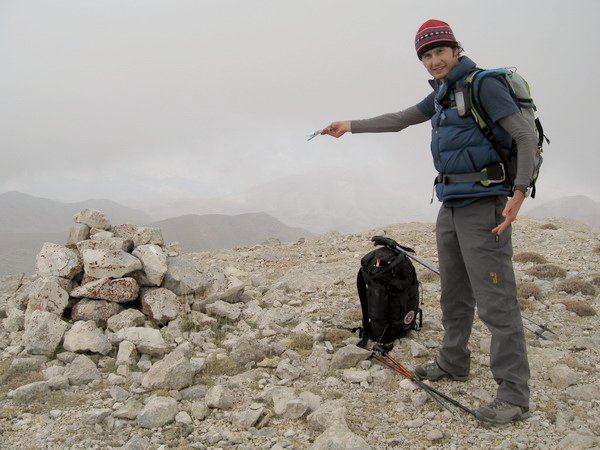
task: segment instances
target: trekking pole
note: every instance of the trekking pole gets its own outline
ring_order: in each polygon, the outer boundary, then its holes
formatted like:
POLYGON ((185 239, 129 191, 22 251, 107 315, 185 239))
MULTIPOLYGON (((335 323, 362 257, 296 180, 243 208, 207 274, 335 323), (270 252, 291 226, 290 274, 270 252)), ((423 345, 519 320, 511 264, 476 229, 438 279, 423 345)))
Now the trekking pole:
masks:
MULTIPOLYGON (((469 408, 463 405, 459 402, 433 387, 423 383, 430 390, 447 401, 471 415, 475 416, 475 412, 469 408)), ((422 381, 417 378, 414 373, 409 370, 403 366, 390 356, 388 352, 383 355, 393 364, 397 367, 401 369, 405 373, 407 378, 411 379, 411 381, 417 381, 422 383, 422 381)))
POLYGON ((383 245, 393 250, 401 253, 410 258, 437 274, 440 275, 440 273, 438 269, 430 263, 414 255, 414 251, 410 248, 401 246, 395 241, 393 239, 382 236, 375 236, 370 240, 376 245, 383 245))
POLYGON ((455 412, 451 410, 449 406, 444 403, 441 398, 436 395, 436 393, 432 392, 429 386, 419 380, 414 379, 409 376, 403 371, 382 357, 373 352, 371 356, 384 365, 392 370, 393 370, 401 375, 405 378, 410 380, 414 383, 424 391, 435 401, 441 406, 448 411, 454 416, 462 420, 455 412))
POLYGON ((475 412, 452 398, 425 383, 414 375, 412 372, 403 366, 394 359, 383 349, 379 345, 375 345, 374 347, 372 356, 378 361, 400 374, 405 378, 410 380, 427 393, 430 397, 456 417, 463 421, 465 421, 447 406, 442 400, 446 400, 453 405, 474 416, 475 416, 475 412))
MULTIPOLYGON (((429 262, 421 259, 412 254, 413 250, 407 247, 404 247, 400 245, 393 239, 383 236, 375 236, 370 239, 376 245, 383 245, 394 251, 402 253, 430 270, 438 275, 441 275, 439 269, 429 262)), ((536 332, 528 328, 528 329, 541 338, 548 339, 540 334, 547 331, 555 335, 557 334, 549 328, 546 324, 538 324, 526 316, 521 314, 524 319, 539 327, 543 331, 539 332, 536 332)))
POLYGON ((540 328, 542 333, 545 331, 547 331, 551 333, 552 334, 557 335, 557 333, 556 333, 549 328, 547 324, 541 324, 537 323, 531 319, 525 316, 523 316, 524 319, 535 325, 540 328))

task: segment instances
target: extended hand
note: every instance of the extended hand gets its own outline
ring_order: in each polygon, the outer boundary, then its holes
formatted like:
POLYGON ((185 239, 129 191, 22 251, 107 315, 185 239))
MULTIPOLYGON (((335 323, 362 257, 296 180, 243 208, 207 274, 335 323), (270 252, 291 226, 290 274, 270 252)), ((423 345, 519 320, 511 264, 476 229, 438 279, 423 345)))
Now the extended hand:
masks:
POLYGON ((325 127, 323 129, 321 133, 323 135, 329 135, 338 138, 347 132, 351 131, 351 121, 336 121, 325 127))
POLYGON ((503 233, 517 217, 518 213, 523 202, 525 198, 523 192, 515 190, 513 197, 509 199, 502 213, 502 214, 505 219, 504 221, 492 230, 492 233, 499 235, 503 233))

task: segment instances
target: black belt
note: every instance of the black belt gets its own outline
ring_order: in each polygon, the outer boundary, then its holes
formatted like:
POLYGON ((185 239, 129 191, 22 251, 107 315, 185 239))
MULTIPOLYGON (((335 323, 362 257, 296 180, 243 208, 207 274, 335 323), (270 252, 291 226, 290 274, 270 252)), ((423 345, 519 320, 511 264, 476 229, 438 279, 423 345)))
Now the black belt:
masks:
POLYGON ((495 184, 504 183, 506 180, 506 174, 504 166, 501 162, 498 162, 485 167, 481 171, 477 172, 457 174, 447 174, 439 173, 436 179, 436 183, 448 184, 451 183, 474 182, 479 182, 484 186, 488 186, 491 184, 495 184))

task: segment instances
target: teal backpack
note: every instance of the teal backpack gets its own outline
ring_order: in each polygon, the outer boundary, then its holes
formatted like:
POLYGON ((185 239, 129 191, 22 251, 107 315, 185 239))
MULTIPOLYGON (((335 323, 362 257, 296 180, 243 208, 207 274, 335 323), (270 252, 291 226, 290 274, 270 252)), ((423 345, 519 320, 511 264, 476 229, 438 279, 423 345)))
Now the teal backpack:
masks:
POLYGON ((492 131, 492 124, 491 120, 484 110, 479 95, 480 91, 479 86, 483 79, 489 76, 493 76, 504 81, 516 103, 519 107, 523 115, 538 138, 538 149, 536 155, 535 166, 531 184, 531 197, 534 198, 536 193, 536 183, 543 160, 542 154, 544 141, 549 144, 549 140, 545 135, 541 122, 536 115, 537 109, 531 95, 530 87, 526 80, 516 72, 515 68, 499 68, 486 70, 478 69, 469 74, 465 81, 467 99, 463 99, 476 123, 498 153, 504 166, 508 180, 512 187, 516 174, 516 167, 517 159, 516 154, 518 150, 513 141, 513 148, 508 151, 500 145, 492 131))

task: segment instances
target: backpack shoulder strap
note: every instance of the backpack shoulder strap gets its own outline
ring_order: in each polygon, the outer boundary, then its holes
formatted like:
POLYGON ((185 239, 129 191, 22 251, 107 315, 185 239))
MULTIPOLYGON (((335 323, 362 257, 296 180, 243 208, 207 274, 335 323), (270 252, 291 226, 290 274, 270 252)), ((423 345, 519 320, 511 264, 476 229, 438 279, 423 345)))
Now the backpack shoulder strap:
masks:
POLYGON ((359 296, 361 306, 362 314, 362 330, 359 335, 361 341, 357 345, 364 348, 367 345, 369 337, 368 335, 369 325, 368 302, 367 299, 366 284, 365 280, 363 276, 363 272, 362 268, 358 270, 357 281, 357 289, 359 296))

